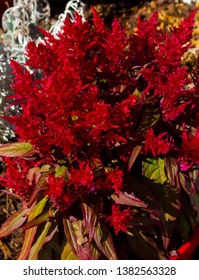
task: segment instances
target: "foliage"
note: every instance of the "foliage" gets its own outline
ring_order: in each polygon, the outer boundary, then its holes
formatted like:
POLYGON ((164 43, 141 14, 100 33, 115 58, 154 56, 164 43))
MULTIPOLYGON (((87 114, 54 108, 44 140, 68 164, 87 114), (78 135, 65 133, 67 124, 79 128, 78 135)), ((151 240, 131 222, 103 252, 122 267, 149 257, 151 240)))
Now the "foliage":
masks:
POLYGON ((198 243, 193 232, 197 231, 199 212, 198 168, 199 158, 198 72, 199 65, 190 77, 186 68, 181 66, 181 57, 189 47, 195 12, 181 22, 179 28, 174 28, 168 33, 162 32, 158 26, 157 13, 153 14, 149 21, 144 22, 139 19, 136 33, 127 37, 118 20, 114 19, 111 30, 107 28, 97 13, 93 8, 93 26, 76 14, 74 23, 66 18, 61 32, 54 36, 45 31, 41 31, 45 37, 41 43, 30 42, 26 48, 27 55, 26 68, 15 61, 11 62, 14 76, 12 101, 22 108, 21 114, 3 118, 14 124, 19 142, 0 146, 0 153, 7 167, 1 179, 3 185, 21 198, 24 207, 1 226, 0 237, 7 236, 14 230, 21 228, 25 232, 24 243, 18 259, 129 259, 133 258, 150 259, 166 259, 182 253, 176 250, 190 239, 195 244, 187 256, 191 257, 198 243))

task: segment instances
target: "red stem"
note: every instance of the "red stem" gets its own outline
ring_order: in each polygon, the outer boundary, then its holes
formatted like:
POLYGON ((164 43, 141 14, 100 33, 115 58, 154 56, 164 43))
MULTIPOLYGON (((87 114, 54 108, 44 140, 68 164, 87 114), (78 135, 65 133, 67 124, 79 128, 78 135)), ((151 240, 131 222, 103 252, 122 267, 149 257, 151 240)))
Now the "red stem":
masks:
POLYGON ((191 259, 194 252, 199 244, 199 228, 197 228, 190 237, 188 242, 187 242, 180 247, 177 251, 177 256, 174 256, 170 257, 170 260, 187 260, 191 259))

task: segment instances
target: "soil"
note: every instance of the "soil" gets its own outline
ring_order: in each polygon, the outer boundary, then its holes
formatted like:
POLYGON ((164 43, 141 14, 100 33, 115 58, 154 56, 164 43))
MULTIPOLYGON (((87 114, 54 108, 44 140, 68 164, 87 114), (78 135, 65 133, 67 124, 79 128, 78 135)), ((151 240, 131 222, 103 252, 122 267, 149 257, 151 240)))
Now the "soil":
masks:
MULTIPOLYGON (((0 240, 0 260, 12 260, 16 259, 20 251, 23 240, 23 234, 17 231, 11 235, 0 240)), ((0 225, 13 213, 17 210, 21 208, 21 206, 20 202, 15 199, 10 198, 7 194, 1 193, 0 196, 0 225)))

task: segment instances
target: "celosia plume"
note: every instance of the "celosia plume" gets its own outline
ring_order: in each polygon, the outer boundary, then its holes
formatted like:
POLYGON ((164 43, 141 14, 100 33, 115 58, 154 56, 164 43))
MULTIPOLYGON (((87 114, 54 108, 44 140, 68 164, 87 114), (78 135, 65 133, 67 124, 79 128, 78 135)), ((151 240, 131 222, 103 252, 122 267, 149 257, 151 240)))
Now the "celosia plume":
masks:
MULTIPOLYGON (((66 18, 61 32, 54 37, 46 31, 42 31, 45 37, 37 46, 34 41, 29 43, 26 50, 28 70, 14 61, 11 62, 14 75, 13 89, 15 93, 12 97, 13 103, 21 106, 21 115, 6 118, 15 125, 15 130, 19 141, 30 142, 36 152, 35 158, 21 161, 6 159, 6 169, 5 176, 2 180, 5 186, 11 189, 26 200, 38 186, 34 180, 28 181, 28 168, 38 167, 42 169, 44 163, 49 165, 48 174, 40 180, 45 187, 45 193, 54 207, 65 213, 75 204, 94 200, 99 206, 101 213, 114 228, 116 235, 121 231, 126 232, 132 221, 131 207, 123 209, 112 201, 115 195, 119 200, 120 192, 130 188, 128 184, 128 162, 133 151, 139 146, 138 153, 132 156, 134 162, 140 151, 142 157, 167 157, 171 155, 177 159, 181 170, 187 170, 199 164, 198 107, 197 99, 199 86, 197 82, 197 74, 191 79, 186 68, 181 66, 181 57, 188 48, 193 25, 194 12, 176 28, 172 29, 169 34, 162 32, 159 28, 156 12, 147 23, 139 19, 137 32, 128 38, 116 17, 110 30, 93 8, 93 23, 82 21, 82 17, 77 14, 74 23, 66 18), (197 130, 194 134, 182 129, 189 126, 197 130), (188 108, 192 108, 189 120, 187 116, 188 108), (194 80, 195 86, 189 86, 194 80), (108 217, 111 208, 113 213, 108 217), (108 200, 108 206, 103 202, 108 200)), ((172 170, 170 176, 174 180, 172 170)))

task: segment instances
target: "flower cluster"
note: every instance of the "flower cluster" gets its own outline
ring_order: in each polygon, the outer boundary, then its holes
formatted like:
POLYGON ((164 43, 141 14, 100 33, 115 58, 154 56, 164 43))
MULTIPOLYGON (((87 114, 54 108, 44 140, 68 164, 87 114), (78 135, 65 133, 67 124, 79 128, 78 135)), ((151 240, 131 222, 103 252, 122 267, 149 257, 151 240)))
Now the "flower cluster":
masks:
MULTIPOLYGON (((143 22, 139 19, 137 32, 128 39, 119 22, 115 17, 111 30, 107 28, 97 13, 93 10, 93 26, 87 21, 82 21, 82 17, 77 14, 73 23, 66 17, 62 31, 55 37, 45 31, 41 30, 46 38, 36 46, 35 42, 29 43, 26 50, 28 70, 16 62, 12 61, 14 76, 13 91, 16 93, 12 97, 14 103, 22 107, 21 115, 6 118, 16 126, 15 130, 19 141, 30 142, 37 153, 38 160, 42 160, 50 166, 49 172, 44 179, 47 194, 53 205, 63 211, 68 210, 74 203, 86 199, 90 196, 106 197, 112 206, 111 194, 119 195, 126 185, 127 163, 133 150, 138 145, 144 146, 141 152, 144 156, 153 155, 153 157, 173 155, 177 158, 181 167, 187 169, 199 163, 198 154, 194 153, 193 146, 198 148, 199 144, 198 123, 198 85, 194 86, 186 68, 181 66, 181 57, 188 48, 193 25, 194 12, 177 27, 168 33, 163 33, 158 27, 157 14, 154 14, 148 22, 143 22), (186 127, 191 127, 196 130, 194 133, 186 131, 186 127), (183 158, 186 162, 186 168, 181 165, 183 158), (190 108, 189 119, 187 114, 190 108)), ((24 162, 20 168, 15 168, 15 162, 7 160, 6 182, 12 182, 13 186, 9 185, 15 192, 20 194, 23 186, 27 193, 32 190, 27 180, 24 162)), ((116 235, 120 230, 125 231, 131 220, 131 210, 127 209, 121 212, 119 206, 114 204, 112 208, 112 215, 108 219, 115 228, 116 235)))
POLYGON ((33 165, 31 162, 21 159, 15 160, 15 161, 9 158, 4 158, 4 163, 5 161, 7 168, 6 169, 5 176, 0 178, 1 184, 6 187, 12 191, 16 194, 20 196, 22 200, 27 201, 29 200, 34 191, 36 187, 36 183, 34 179, 34 177, 31 183, 28 178, 28 174, 33 165))
POLYGON ((145 137, 146 137, 144 148, 146 153, 152 153, 154 157, 155 157, 162 154, 162 155, 167 154, 171 147, 171 145, 168 141, 163 139, 163 138, 166 134, 167 133, 162 133, 157 136, 159 137, 155 137, 154 133, 152 128, 149 128, 146 133, 145 137))
POLYGON ((114 204, 112 207, 112 215, 108 217, 108 219, 113 227, 114 227, 115 232, 116 236, 119 232, 120 231, 126 232, 127 229, 131 224, 132 217, 130 208, 128 208, 122 211, 120 210, 120 206, 114 204))
POLYGON ((187 170, 191 167, 193 163, 197 165, 198 167, 199 163, 199 130, 197 129, 192 133, 188 133, 184 131, 183 130, 182 137, 182 141, 180 153, 181 153, 181 169, 183 170, 187 170))

